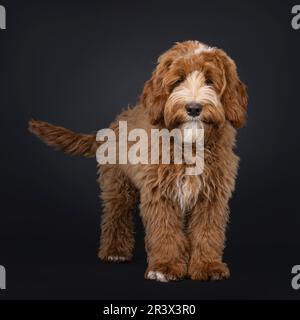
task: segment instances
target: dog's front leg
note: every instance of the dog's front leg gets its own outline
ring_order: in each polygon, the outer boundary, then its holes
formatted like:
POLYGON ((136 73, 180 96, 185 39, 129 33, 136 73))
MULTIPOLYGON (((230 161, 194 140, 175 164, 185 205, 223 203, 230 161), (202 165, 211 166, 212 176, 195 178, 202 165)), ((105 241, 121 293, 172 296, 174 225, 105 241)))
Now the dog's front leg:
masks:
POLYGON ((141 199, 141 212, 142 218, 145 228, 145 241, 148 258, 148 267, 144 276, 148 279, 165 282, 171 280, 176 280, 184 278, 187 272, 188 250, 188 242, 183 230, 182 216, 178 205, 167 199, 162 196, 158 198, 154 196, 152 199, 141 199), (157 198, 154 202, 153 198, 157 198))
POLYGON ((211 202, 199 202, 191 212, 188 227, 188 236, 190 244, 190 258, 188 270, 189 277, 194 280, 221 280, 229 277, 229 270, 226 264, 222 262, 222 258, 225 241, 225 232, 228 216, 227 201, 220 201, 216 200, 211 202))

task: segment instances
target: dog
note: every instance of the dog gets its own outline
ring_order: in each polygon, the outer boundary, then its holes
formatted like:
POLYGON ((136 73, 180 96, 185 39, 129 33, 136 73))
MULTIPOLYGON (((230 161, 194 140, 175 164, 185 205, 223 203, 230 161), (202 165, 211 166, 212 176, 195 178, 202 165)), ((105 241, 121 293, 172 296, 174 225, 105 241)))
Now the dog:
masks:
MULTIPOLYGON (((237 130, 246 124, 248 98, 246 86, 239 78, 235 63, 223 50, 195 41, 186 41, 175 44, 160 56, 151 77, 146 83, 135 107, 124 110, 109 127, 118 135, 118 121, 126 121, 129 129, 142 128, 148 131, 154 128, 162 129, 185 128, 199 125, 203 126, 205 135, 204 156, 204 169, 200 175, 185 175, 187 163, 177 164, 106 164, 99 166, 99 181, 103 206, 99 255, 101 260, 109 262, 124 262, 132 259, 134 244, 134 227, 132 219, 133 210, 138 202, 145 231, 145 243, 148 264, 144 278, 163 282, 188 278, 195 280, 219 280, 228 278, 230 274, 229 268, 222 258, 225 245, 225 234, 229 213, 228 202, 234 190, 239 158, 234 152, 237 130)), ((29 130, 47 144, 66 153, 94 157, 99 146, 96 135, 77 134, 69 130, 42 121, 30 120, 29 130)))

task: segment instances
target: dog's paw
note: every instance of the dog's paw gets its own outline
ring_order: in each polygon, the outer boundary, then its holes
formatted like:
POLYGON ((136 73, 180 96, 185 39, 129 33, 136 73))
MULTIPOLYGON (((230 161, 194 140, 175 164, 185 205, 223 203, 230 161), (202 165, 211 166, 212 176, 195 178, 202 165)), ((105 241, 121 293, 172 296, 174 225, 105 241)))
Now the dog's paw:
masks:
POLYGON ((99 257, 102 261, 107 262, 113 262, 118 263, 127 262, 131 260, 131 257, 129 257, 118 255, 107 255, 109 256, 105 255, 106 256, 102 255, 99 255, 99 257))
POLYGON ((168 275, 166 275, 159 271, 153 271, 151 270, 145 275, 146 279, 159 281, 160 282, 168 282, 169 280, 167 276, 168 275))
POLYGON ((226 263, 225 263, 217 261, 213 262, 202 262, 196 265, 191 265, 189 268, 189 275, 192 280, 201 280, 205 281, 210 280, 221 280, 229 278, 230 274, 229 268, 228 268, 226 263))
POLYGON ((108 256, 107 260, 113 262, 124 262, 129 260, 125 257, 123 256, 108 256))
POLYGON ((183 279, 186 275, 187 271, 187 267, 185 263, 175 263, 171 264, 159 264, 148 267, 148 268, 145 273, 145 278, 151 280, 155 280, 161 282, 175 281, 178 280, 183 279))

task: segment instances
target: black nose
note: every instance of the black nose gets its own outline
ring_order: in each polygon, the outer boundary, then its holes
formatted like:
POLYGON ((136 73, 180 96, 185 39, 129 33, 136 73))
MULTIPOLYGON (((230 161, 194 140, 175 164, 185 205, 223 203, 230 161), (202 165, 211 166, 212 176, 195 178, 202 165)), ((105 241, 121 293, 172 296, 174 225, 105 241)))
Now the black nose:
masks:
POLYGON ((190 103, 186 105, 186 110, 188 115, 194 117, 195 117, 199 116, 200 112, 201 112, 202 108, 201 104, 197 103, 190 103))

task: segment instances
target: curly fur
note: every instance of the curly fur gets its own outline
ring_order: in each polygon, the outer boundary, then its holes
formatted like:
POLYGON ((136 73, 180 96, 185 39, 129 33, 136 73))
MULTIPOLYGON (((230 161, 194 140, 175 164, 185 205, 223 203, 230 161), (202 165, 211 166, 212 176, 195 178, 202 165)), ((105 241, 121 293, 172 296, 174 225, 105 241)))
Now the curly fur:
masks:
MULTIPOLYGON (((140 212, 145 228, 145 242, 148 258, 148 267, 145 274, 146 278, 159 281, 177 280, 186 277, 196 280, 217 280, 229 277, 229 269, 222 259, 225 240, 225 231, 228 219, 228 201, 234 189, 239 159, 232 151, 235 145, 236 129, 242 127, 246 121, 247 94, 245 85, 239 80, 234 61, 222 50, 209 47, 197 41, 187 41, 175 45, 161 56, 150 80, 146 82, 138 104, 133 108, 123 111, 110 126, 118 136, 118 121, 122 120, 127 121, 128 129, 143 128, 148 131, 152 128, 184 128, 191 119, 186 115, 185 104, 195 101, 203 106, 200 116, 192 121, 202 121, 205 131, 204 172, 198 176, 186 176, 185 171, 187 164, 134 164, 102 165, 99 169, 99 181, 103 206, 102 229, 99 256, 103 261, 125 261, 131 259, 134 245, 134 228, 132 220, 132 212, 135 205, 140 201, 140 212)), ((66 129, 37 121, 30 121, 30 130, 46 143, 67 153, 94 156, 98 145, 94 135, 78 135, 66 129)))

